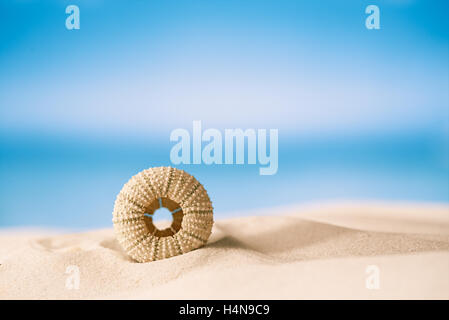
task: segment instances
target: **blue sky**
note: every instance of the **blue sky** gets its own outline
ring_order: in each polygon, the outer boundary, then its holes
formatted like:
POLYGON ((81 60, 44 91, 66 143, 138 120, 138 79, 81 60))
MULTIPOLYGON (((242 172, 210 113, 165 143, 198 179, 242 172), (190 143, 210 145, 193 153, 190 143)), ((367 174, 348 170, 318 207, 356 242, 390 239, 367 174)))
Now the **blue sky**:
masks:
POLYGON ((211 196, 217 214, 225 216, 232 212, 289 204, 345 199, 426 202, 449 202, 449 25, 447 1, 289 1, 285 0, 171 1, 55 1, 0 1, 0 226, 47 226, 88 228, 109 225, 113 202, 122 185, 134 174, 150 166, 169 165, 170 131, 180 127, 192 131, 192 120, 201 120, 204 128, 279 128, 279 171, 275 176, 258 176, 258 166, 183 166, 205 184, 211 196), (380 7, 380 31, 365 28, 365 7, 374 3, 380 7), (65 7, 74 3, 80 7, 81 30, 67 30, 65 7))
POLYGON ((218 127, 277 127, 293 133, 313 131, 412 129, 426 127, 435 129, 447 127, 448 109, 448 20, 445 15, 449 8, 447 2, 403 1, 377 1, 381 14, 381 30, 367 30, 364 26, 366 1, 259 1, 248 1, 77 1, 81 14, 81 30, 65 30, 65 6, 74 1, 10 1, 1 3, 0 85, 1 117, 0 123, 4 128, 78 132, 119 131, 125 134, 165 132, 167 128, 190 125, 192 120, 200 119, 208 125, 218 127))

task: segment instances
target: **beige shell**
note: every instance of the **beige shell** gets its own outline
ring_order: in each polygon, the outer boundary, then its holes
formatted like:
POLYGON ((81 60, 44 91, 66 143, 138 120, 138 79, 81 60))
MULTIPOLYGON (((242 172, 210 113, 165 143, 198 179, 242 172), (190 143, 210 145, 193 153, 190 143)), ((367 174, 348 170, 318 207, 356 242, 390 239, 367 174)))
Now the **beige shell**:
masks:
POLYGON ((140 262, 145 262, 163 259, 189 252, 204 245, 210 236, 213 223, 213 208, 206 190, 194 177, 184 171, 170 167, 157 167, 145 170, 132 177, 123 187, 116 199, 113 214, 114 229, 119 242, 126 252, 134 259, 140 262), (163 230, 156 229, 152 220, 152 213, 161 206, 172 211, 173 221, 170 227, 163 230))

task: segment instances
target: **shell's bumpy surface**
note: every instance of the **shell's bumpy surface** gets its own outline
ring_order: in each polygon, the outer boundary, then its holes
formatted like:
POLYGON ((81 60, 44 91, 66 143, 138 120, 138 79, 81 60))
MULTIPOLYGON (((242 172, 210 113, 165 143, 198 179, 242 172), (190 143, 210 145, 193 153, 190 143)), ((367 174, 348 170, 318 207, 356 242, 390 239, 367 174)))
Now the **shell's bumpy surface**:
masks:
POLYGON ((213 223, 213 208, 206 190, 194 177, 184 171, 169 167, 158 167, 145 170, 132 177, 123 187, 115 202, 113 217, 114 229, 119 242, 128 254, 134 259, 140 262, 147 262, 167 258, 185 253, 204 245, 210 236, 213 223), (173 222, 169 228, 162 230, 157 229, 152 222, 152 214, 161 206, 168 208, 172 212, 173 222))

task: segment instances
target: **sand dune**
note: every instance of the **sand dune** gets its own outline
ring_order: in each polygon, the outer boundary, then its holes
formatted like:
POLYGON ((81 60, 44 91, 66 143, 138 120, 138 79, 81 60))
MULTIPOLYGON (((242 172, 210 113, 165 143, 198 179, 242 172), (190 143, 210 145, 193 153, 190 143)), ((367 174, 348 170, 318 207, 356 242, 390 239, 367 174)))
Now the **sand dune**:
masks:
POLYGON ((201 299, 259 299, 348 298, 371 299, 424 298, 449 299, 449 206, 369 204, 334 204, 322 206, 276 209, 263 215, 216 221, 208 246, 183 255, 164 260, 142 264, 132 261, 120 248, 111 229, 72 234, 32 231, 0 231, 0 299, 26 299, 116 299, 164 299, 168 298, 201 299), (70 266, 79 267, 79 289, 71 289, 65 285, 70 275, 70 266), (369 266, 378 270, 378 289, 367 286, 367 282, 373 275, 369 266))

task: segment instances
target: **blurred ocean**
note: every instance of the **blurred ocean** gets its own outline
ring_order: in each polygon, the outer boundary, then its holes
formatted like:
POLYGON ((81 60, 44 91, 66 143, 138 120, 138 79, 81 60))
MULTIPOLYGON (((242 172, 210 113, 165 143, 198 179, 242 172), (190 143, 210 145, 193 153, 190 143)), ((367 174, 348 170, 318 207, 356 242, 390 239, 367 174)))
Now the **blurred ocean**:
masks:
MULTIPOLYGON (((189 165, 177 166, 192 174, 205 186, 213 202, 217 217, 241 215, 247 210, 283 205, 343 199, 449 202, 449 176, 447 144, 440 136, 424 132, 406 135, 396 134, 363 136, 309 137, 283 138, 280 131, 278 174, 271 176, 259 176, 259 165, 189 165)), ((111 226, 111 216, 115 198, 124 183, 133 175, 146 168, 154 166, 170 165, 169 154, 172 144, 167 133, 166 139, 137 138, 97 139, 61 137, 38 135, 26 135, 11 137, 2 134, 0 145, 0 226, 46 226, 79 229, 111 226)))
POLYGON ((379 0, 380 29, 366 29, 368 1, 246 0, 109 1, 76 0, 80 13, 80 30, 68 30, 66 7, 75 3, 68 0, 0 1, 0 227, 57 227, 80 229, 110 226, 115 197, 131 176, 148 167, 170 165, 170 131, 177 128, 191 129, 192 120, 201 120, 206 128, 279 129, 279 167, 276 176, 259 176, 259 165, 180 165, 204 184, 212 199, 217 217, 241 215, 249 210, 284 205, 337 200, 369 200, 449 202, 449 34, 449 1, 379 0))

